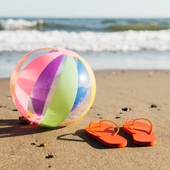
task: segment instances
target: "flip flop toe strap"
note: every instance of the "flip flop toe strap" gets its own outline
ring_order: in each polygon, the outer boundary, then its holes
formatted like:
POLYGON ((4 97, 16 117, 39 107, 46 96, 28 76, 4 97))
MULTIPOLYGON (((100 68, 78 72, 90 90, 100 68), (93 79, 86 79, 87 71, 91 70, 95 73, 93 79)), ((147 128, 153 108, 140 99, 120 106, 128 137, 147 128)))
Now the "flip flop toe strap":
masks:
POLYGON ((112 135, 114 136, 119 132, 119 128, 117 124, 114 122, 110 120, 103 120, 99 121, 95 120, 93 121, 89 124, 89 128, 92 133, 100 137, 101 136, 92 130, 92 124, 95 122, 99 122, 99 127, 102 127, 102 122, 107 121, 112 123, 116 126, 117 130, 116 132, 113 131, 112 135))
POLYGON ((149 122, 151 126, 151 128, 149 134, 150 136, 153 132, 153 128, 152 124, 150 120, 145 118, 140 118, 136 119, 130 118, 126 120, 126 126, 130 129, 131 129, 133 133, 137 134, 137 133, 133 128, 128 125, 128 121, 131 120, 133 120, 132 124, 133 122, 133 126, 135 122, 137 120, 145 120, 149 122))

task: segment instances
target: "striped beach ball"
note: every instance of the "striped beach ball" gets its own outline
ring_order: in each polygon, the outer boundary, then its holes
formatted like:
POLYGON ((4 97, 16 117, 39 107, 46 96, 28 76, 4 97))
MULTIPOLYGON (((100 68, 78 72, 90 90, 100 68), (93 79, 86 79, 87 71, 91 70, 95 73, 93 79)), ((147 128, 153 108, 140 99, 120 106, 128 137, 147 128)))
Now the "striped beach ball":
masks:
POLYGON ((11 76, 10 85, 12 97, 15 104, 18 110, 24 117, 30 121, 42 126, 53 127, 60 125, 64 126, 76 121, 80 120, 89 110, 93 103, 95 97, 96 91, 96 83, 95 78, 93 72, 87 62, 76 53, 65 49, 47 48, 43 48, 31 52, 27 54, 18 62, 13 71, 11 76))

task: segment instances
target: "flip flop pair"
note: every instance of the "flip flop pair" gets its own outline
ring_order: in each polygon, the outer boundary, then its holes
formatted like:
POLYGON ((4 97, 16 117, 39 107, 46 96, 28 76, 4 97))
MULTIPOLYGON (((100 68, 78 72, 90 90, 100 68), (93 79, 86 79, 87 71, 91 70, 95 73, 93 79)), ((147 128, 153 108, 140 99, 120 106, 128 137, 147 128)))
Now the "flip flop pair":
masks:
MULTIPOLYGON (((94 120, 86 128, 86 134, 91 137, 95 139, 101 143, 109 147, 117 148, 121 147, 125 147, 127 144, 127 140, 116 133, 118 133, 119 132, 119 128, 117 124, 115 122, 108 120, 104 120, 100 121, 94 120), (115 131, 113 126, 109 124, 105 123, 103 123, 107 121, 112 123, 116 126, 117 130, 115 133, 115 131)), ((156 141, 153 131, 153 127, 151 121, 147 119, 143 118, 135 119, 130 118, 125 122, 123 124, 123 130, 131 135, 133 138, 134 143, 138 145, 142 145, 146 146, 153 145, 157 142, 156 141), (150 124, 149 126, 148 124, 141 122, 136 122, 136 120, 147 120, 150 124), (133 121, 128 121, 131 120, 133 121)))

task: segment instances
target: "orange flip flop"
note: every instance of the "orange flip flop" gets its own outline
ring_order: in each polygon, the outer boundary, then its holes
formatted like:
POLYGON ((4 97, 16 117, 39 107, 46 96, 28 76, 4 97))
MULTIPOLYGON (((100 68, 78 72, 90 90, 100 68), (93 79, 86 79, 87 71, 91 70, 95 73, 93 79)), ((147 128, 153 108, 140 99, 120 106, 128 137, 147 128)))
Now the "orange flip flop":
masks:
POLYGON ((117 124, 112 121, 108 120, 104 120, 100 121, 94 120, 87 126, 85 130, 86 130, 86 134, 91 137, 95 139, 105 145, 109 147, 117 148, 121 147, 125 147, 127 145, 127 141, 126 139, 122 137, 117 134, 119 132, 119 128, 117 124), (103 123, 103 121, 107 121, 112 123, 117 127, 117 131, 115 133, 114 128, 114 127, 109 124, 103 123))
POLYGON ((155 145, 156 143, 156 139, 153 132, 153 128, 152 124, 150 120, 145 118, 141 118, 135 119, 130 118, 126 120, 127 121, 123 123, 123 130, 131 135, 132 135, 134 143, 138 145, 148 146, 151 145, 155 145), (141 122, 136 122, 136 120, 145 120, 149 122, 150 124, 149 126, 148 124, 141 122), (128 120, 133 120, 131 121, 128 120))

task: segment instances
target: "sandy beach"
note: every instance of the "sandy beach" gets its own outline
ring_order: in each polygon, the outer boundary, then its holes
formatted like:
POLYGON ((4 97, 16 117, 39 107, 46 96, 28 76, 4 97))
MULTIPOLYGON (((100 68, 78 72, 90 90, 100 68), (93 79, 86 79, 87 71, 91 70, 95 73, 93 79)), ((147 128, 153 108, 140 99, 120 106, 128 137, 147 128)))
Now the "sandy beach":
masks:
POLYGON ((71 169, 102 170, 124 169, 131 170, 135 169, 168 170, 170 166, 170 81, 170 71, 112 71, 95 71, 94 73, 96 78, 97 88, 96 98, 92 107, 88 113, 81 120, 66 127, 60 128, 48 128, 35 125, 21 125, 19 119, 21 115, 18 111, 14 111, 16 108, 11 98, 9 83, 10 79, 0 79, 0 170, 12 170, 14 169, 21 170, 25 169, 30 170, 34 169, 39 170, 54 169, 52 170, 61 169, 67 170, 71 169), (85 134, 85 128, 94 120, 105 120, 107 119, 112 120, 119 126, 120 130, 118 134, 127 139, 128 143, 126 147, 122 148, 108 148, 85 134), (156 145, 147 147, 143 147, 135 145, 131 136, 123 131, 122 124, 129 118, 145 118, 150 119, 153 125, 153 130, 156 137, 156 145), (42 143, 46 143, 46 147, 37 147, 42 143), (129 108, 129 111, 123 111, 122 108, 129 108), (152 108, 151 104, 155 104, 157 107, 152 108))

